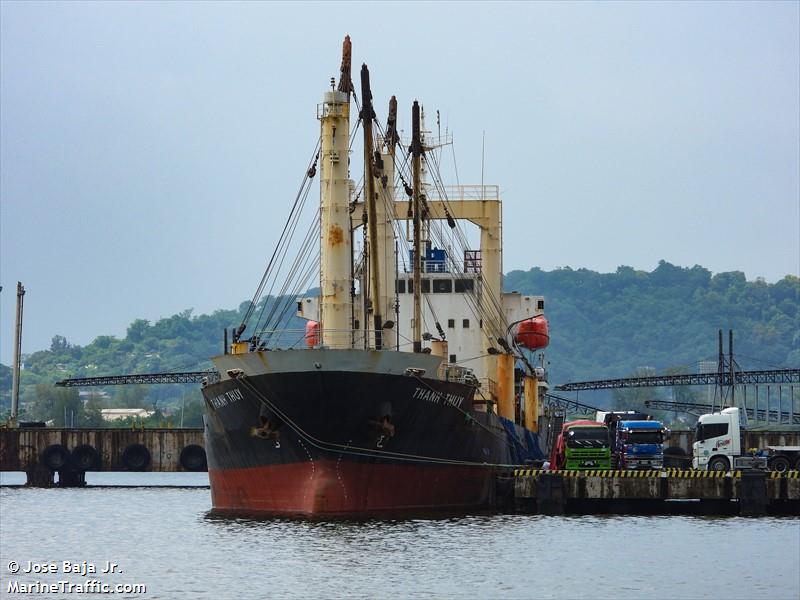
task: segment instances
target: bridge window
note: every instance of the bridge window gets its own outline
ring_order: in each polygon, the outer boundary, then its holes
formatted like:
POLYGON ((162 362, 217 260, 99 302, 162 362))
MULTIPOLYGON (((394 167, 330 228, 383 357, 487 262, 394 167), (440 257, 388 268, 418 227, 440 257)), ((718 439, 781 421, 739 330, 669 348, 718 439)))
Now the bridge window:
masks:
POLYGON ((433 293, 452 293, 452 280, 448 279, 433 279, 433 293))
POLYGON ((474 283, 475 283, 473 279, 455 279, 455 293, 465 293, 474 291, 474 283))
MULTIPOLYGON (((421 293, 431 293, 431 279, 421 279, 421 293)), ((414 284, 413 279, 408 279, 408 293, 413 293, 414 289, 414 284)))
POLYGON ((450 354, 449 358, 449 362, 451 363, 455 363, 457 362, 457 358, 456 354, 450 354))
POLYGON ((469 328, 470 324, 470 323, 469 319, 463 319, 462 324, 463 328, 469 328))
POLYGON ((406 281, 403 279, 398 279, 396 282, 396 293, 405 293, 406 281))
POLYGON ((453 329, 455 328, 455 320, 453 319, 448 319, 448 328, 453 329))
POLYGON ((544 300, 541 299, 537 301, 537 309, 540 310, 544 310, 544 300))

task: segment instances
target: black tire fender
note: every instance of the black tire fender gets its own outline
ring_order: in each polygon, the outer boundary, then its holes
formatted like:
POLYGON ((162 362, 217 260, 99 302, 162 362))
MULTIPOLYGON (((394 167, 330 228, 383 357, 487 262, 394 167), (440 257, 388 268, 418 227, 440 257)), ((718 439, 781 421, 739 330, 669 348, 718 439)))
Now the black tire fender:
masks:
POLYGON ((130 471, 145 471, 150 464, 151 457, 149 450, 142 444, 131 444, 126 447, 122 455, 121 460, 122 464, 130 471))
POLYGON ((179 461, 182 468, 187 471, 198 472, 207 470, 207 459, 205 450, 201 445, 191 444, 183 448, 180 454, 179 461))
POLYGON ((72 463, 75 469, 79 471, 90 471, 97 470, 101 464, 99 453, 94 446, 87 444, 82 444, 73 449, 71 455, 72 463))
POLYGON ((71 456, 69 451, 63 444, 52 444, 43 451, 40 458, 42 464, 50 470, 53 471, 59 471, 66 468, 70 465, 71 456))

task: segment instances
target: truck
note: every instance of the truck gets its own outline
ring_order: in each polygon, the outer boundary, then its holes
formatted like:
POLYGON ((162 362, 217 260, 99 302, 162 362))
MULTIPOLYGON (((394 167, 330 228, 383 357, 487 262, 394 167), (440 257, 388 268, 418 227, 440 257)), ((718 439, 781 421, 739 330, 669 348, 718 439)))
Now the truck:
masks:
POLYGON ((611 442, 608 428, 604 423, 588 420, 577 420, 564 423, 561 431, 551 451, 550 462, 550 470, 558 470, 611 469, 611 442))
POLYGON ((745 469, 768 469, 772 471, 783 472, 793 469, 800 469, 800 446, 771 446, 755 451, 747 451, 744 437, 745 432, 740 423, 740 411, 738 407, 729 407, 720 411, 701 415, 697 422, 692 450, 692 467, 696 470, 707 471, 725 471, 745 469))
POLYGON ((604 422, 608 427, 611 438, 612 456, 612 464, 614 469, 661 469, 664 465, 664 441, 669 432, 661 421, 654 420, 647 414, 634 411, 598 411, 596 420, 604 422))
POLYGON ((616 426, 611 432, 613 440, 612 460, 615 469, 663 469, 664 457, 664 448, 663 443, 667 431, 662 422, 654 420, 621 420, 616 422, 616 426))

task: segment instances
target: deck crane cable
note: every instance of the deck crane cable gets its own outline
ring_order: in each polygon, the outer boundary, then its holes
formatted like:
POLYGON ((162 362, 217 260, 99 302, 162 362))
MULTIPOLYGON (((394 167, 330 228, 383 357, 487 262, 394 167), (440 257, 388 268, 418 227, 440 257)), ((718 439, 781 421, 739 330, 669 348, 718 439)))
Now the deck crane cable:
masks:
MULTIPOLYGON (((318 236, 319 230, 319 208, 318 208, 300 247, 295 256, 295 258, 286 276, 284 277, 282 286, 279 292, 275 295, 271 310, 266 319, 267 323, 271 321, 275 311, 275 308, 284 296, 294 280, 297 271, 303 261, 307 259, 314 237, 318 236)), ((272 290, 270 290, 270 296, 272 296, 272 290)))
POLYGON ((309 165, 304 175, 293 205, 278 242, 269 261, 258 287, 239 326, 235 332, 234 338, 236 341, 246 328, 249 320, 254 312, 263 292, 272 269, 275 258, 285 237, 304 192, 318 158, 321 144, 321 136, 317 141, 309 165))
MULTIPOLYGON (((482 321, 481 315, 483 310, 475 296, 475 290, 471 294, 467 293, 465 297, 469 308, 475 318, 482 321)), ((409 154, 404 152, 405 156, 402 164, 398 164, 395 156, 394 160, 395 170, 404 186, 409 187, 402 172, 409 169, 408 162, 409 154)), ((395 234, 404 246, 403 262, 406 269, 405 257, 410 250, 408 242, 403 234, 397 221, 395 219, 395 228, 399 231, 395 234)), ((387 210, 388 214, 394 214, 393 198, 393 194, 384 194, 384 200, 387 204, 387 210)), ((448 255, 453 273, 464 273, 452 257, 448 255)), ((425 299, 438 325, 438 319, 432 309, 430 299, 424 294, 425 299)), ((381 125, 377 120, 375 124, 378 129, 382 133, 381 125)), ((446 243, 440 242, 441 247, 447 247, 446 243)), ((440 326, 436 328, 443 334, 440 326)), ((462 246, 467 247, 463 242, 462 246)))
MULTIPOLYGON (((408 170, 408 159, 410 154, 406 153, 404 162, 398 169, 396 159, 395 162, 396 172, 397 172, 405 188, 409 187, 403 175, 403 170, 408 170)), ((469 246, 465 236, 456 222, 452 221, 457 226, 455 228, 459 235, 460 245, 462 250, 467 250, 469 246)), ((474 300, 471 309, 476 318, 481 319, 480 313, 485 312, 480 303, 474 300)), ((463 270, 457 265, 452 257, 448 256, 448 258, 452 264, 454 272, 459 273, 463 273, 463 270)), ((439 193, 448 205, 450 204, 443 190, 439 193)), ((444 216, 448 217, 448 222, 451 222, 451 218, 447 208, 445 208, 446 215, 444 216)), ((381 133, 383 133, 380 123, 376 122, 376 125, 381 133)), ((435 174, 439 174, 439 179, 441 179, 439 172, 438 165, 436 165, 435 174)), ((475 290, 472 291, 472 297, 476 294, 475 290)), ((441 245, 444 247, 448 244, 442 243, 441 245)), ((497 309, 496 301, 492 298, 496 307, 497 309)), ((439 184, 443 188, 439 182, 434 182, 439 184)), ((452 210, 452 206, 450 206, 450 210, 452 210)), ((487 321, 491 321, 491 319, 487 319, 487 321)), ((469 297, 470 293, 466 296, 469 297)))
MULTIPOLYGON (((472 292, 465 295, 471 312, 475 318, 483 321, 485 316, 486 310, 477 298, 477 291, 473 289, 472 292)), ((433 240, 443 247, 447 247, 449 245, 442 234, 437 233, 444 227, 434 220, 430 229, 433 235, 438 238, 433 240)), ((456 244, 462 251, 469 248, 466 237, 456 223, 456 244)), ((456 273, 463 273, 463 269, 456 262, 454 258, 448 254, 448 259, 452 271, 456 273)), ((482 328, 484 335, 492 341, 491 336, 487 332, 489 328, 482 328)), ((438 193, 446 199, 446 195, 443 190, 438 193)), ((493 323, 494 319, 488 318, 484 319, 489 323, 493 323)), ((438 170, 430 172, 436 174, 438 170)), ((438 180, 435 184, 439 185, 438 180)))
MULTIPOLYGON (((308 267, 308 261, 314 246, 314 240, 319 234, 319 207, 316 215, 309 228, 292 265, 289 270, 282 287, 275 298, 263 326, 259 331, 258 339, 266 331, 271 331, 266 341, 255 340, 262 347, 266 347, 280 327, 286 320, 289 310, 293 304, 297 295, 305 292, 315 271, 319 265, 319 250, 317 249, 315 261, 308 267)), ((352 149, 361 121, 357 119, 350 134, 349 148, 352 149)), ((262 309, 262 315, 266 305, 262 309)))
MULTIPOLYGON (((397 220, 392 217, 393 231, 394 239, 403 245, 403 262, 405 268, 405 257, 411 249, 407 240, 403 234, 400 226, 397 220)), ((387 190, 383 186, 379 186, 381 196, 387 215, 394 215, 394 197, 393 190, 387 190)), ((428 294, 423 294, 422 296, 433 318, 435 327, 440 336, 445 339, 445 333, 428 294)), ((384 136, 380 123, 375 119, 374 124, 382 136, 384 136)), ((423 313, 423 323, 428 330, 428 325, 425 313, 423 313)), ((407 155, 405 163, 407 165, 407 155)), ((400 175, 402 181, 402 172, 400 175)))
POLYGON ((288 231, 288 235, 285 243, 281 245, 277 259, 277 264, 273 263, 275 266, 270 278, 271 283, 268 292, 263 298, 261 309, 255 328, 257 329, 260 323, 267 306, 274 303, 277 299, 273 295, 274 288, 280 275, 296 229, 311 188, 310 184, 306 189, 299 207, 288 231), (269 302, 272 297, 272 303, 269 302))
POLYGON ((317 211, 315 218, 308 230, 294 261, 283 281, 283 285, 275 296, 270 310, 258 335, 269 329, 276 330, 285 319, 288 308, 294 301, 297 294, 303 291, 302 287, 307 279, 304 275, 307 271, 309 258, 314 254, 312 250, 319 235, 319 211, 317 211))
MULTIPOLYGON (((320 151, 321 137, 317 142, 314 161, 307 171, 303 182, 304 186, 298 194, 296 201, 286 225, 257 291, 251 303, 242 325, 240 325, 239 332, 243 331, 263 295, 264 290, 271 278, 272 282, 267 298, 271 295, 293 236, 295 229, 300 218, 300 214, 311 189, 310 181, 316 173, 316 166, 320 151), (276 258, 279 262, 276 268, 276 258)), ((257 330, 269 302, 266 298, 263 303, 257 321, 256 328, 257 330)), ((356 123, 350 135, 351 146, 358 128, 358 123, 356 123)))
MULTIPOLYGON (((502 326, 496 322, 497 316, 503 314, 502 306, 498 302, 495 294, 490 293, 488 297, 495 312, 495 315, 485 315, 486 320, 489 327, 496 329, 495 333, 497 337, 502 337, 507 333, 501 330, 502 326)), ((428 162, 429 166, 434 166, 430 170, 434 176, 434 184, 444 203, 445 207, 449 206, 451 211, 455 212, 447 196, 446 190, 443 185, 438 162, 434 155, 432 164, 428 162)), ((467 239, 460 227, 455 227, 453 230, 462 250, 466 250, 469 248, 467 239)), ((490 289, 482 273, 480 273, 479 278, 483 286, 488 289, 490 289)))
POLYGON ((288 308, 294 303, 296 296, 307 289, 306 284, 309 278, 310 265, 318 264, 319 258, 319 252, 314 253, 315 242, 319 236, 319 221, 318 217, 319 211, 317 211, 314 222, 308 230, 302 245, 280 291, 276 296, 270 313, 265 321, 262 331, 268 329, 276 329, 285 319, 288 308))
MULTIPOLYGON (((294 301, 297 296, 308 288, 309 283, 318 272, 319 268, 319 257, 315 257, 308 265, 305 271, 300 274, 293 292, 283 296, 283 304, 276 312, 276 316, 272 323, 265 324, 261 334, 262 336, 267 335, 264 339, 260 341, 259 349, 264 349, 271 345, 277 347, 285 343, 289 343, 292 340, 287 340, 282 336, 293 333, 285 328, 286 322, 290 316, 294 301)), ((295 344, 305 337, 304 333, 301 333, 295 344)))

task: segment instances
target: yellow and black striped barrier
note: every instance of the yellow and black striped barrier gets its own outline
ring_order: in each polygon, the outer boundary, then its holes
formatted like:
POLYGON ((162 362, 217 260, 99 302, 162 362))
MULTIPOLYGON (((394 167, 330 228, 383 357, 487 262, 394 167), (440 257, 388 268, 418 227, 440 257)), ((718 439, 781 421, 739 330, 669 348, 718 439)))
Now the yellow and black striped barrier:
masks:
POLYGON ((775 479, 779 478, 794 479, 800 479, 800 470, 789 470, 782 473, 776 472, 771 472, 771 478, 775 479))
POLYGON ((723 478, 728 476, 731 474, 726 471, 701 471, 686 469, 666 469, 665 472, 667 477, 682 478, 723 478))
MULTIPOLYGON (((602 477, 643 478, 667 476, 665 477, 698 479, 705 478, 719 478, 730 477, 741 478, 741 471, 730 472, 722 471, 701 471, 686 469, 677 469, 672 468, 661 470, 615 470, 611 469, 603 470, 563 470, 555 471, 539 469, 514 469, 514 477, 538 476, 542 474, 556 474, 566 477, 575 477, 579 476, 590 477, 602 477)), ((784 478, 791 479, 800 479, 800 470, 791 470, 782 473, 773 471, 768 472, 770 479, 776 479, 784 478)))
POLYGON ((662 471, 658 470, 617 470, 607 469, 585 470, 564 470, 554 471, 538 469, 516 469, 513 474, 518 477, 525 476, 537 476, 541 474, 557 474, 566 477, 576 477, 580 476, 589 477, 601 477, 610 478, 614 477, 633 478, 659 477, 662 471))

